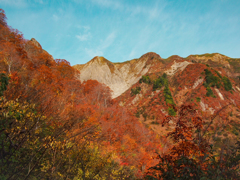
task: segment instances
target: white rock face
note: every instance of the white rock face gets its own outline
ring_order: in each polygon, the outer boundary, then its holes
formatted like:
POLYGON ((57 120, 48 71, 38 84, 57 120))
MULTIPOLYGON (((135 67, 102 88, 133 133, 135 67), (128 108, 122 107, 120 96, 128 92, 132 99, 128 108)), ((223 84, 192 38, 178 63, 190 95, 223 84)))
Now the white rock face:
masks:
MULTIPOLYGON (((141 79, 141 77, 150 71, 154 65, 153 61, 158 62, 161 58, 160 56, 154 53, 148 53, 137 59, 121 63, 113 63, 107 60, 103 57, 96 57, 87 63, 83 65, 78 65, 74 67, 80 71, 80 75, 79 80, 83 82, 90 79, 95 80, 108 86, 112 91, 112 98, 116 98, 122 94, 130 88, 141 79)), ((163 70, 167 75, 172 76, 179 71, 183 71, 188 65, 193 63, 186 61, 179 62, 175 60, 174 61, 171 67, 163 70)), ((203 80, 200 80, 196 83, 201 83, 203 80)), ((134 99, 133 103, 136 101, 134 99)))
POLYGON ((142 94, 137 94, 135 98, 132 100, 132 104, 134 105, 142 96, 142 94))
POLYGON ((216 88, 215 89, 215 90, 222 101, 223 99, 224 101, 224 98, 220 91, 216 88))
POLYGON ((195 89, 198 85, 202 83, 204 79, 198 79, 194 84, 192 88, 195 89))
POLYGON ((202 109, 202 111, 207 111, 207 110, 212 114, 214 114, 214 110, 215 111, 212 107, 208 107, 207 103, 206 105, 201 99, 200 105, 202 109))
POLYGON ((201 55, 197 55, 196 54, 195 59, 197 59, 198 62, 200 60, 203 64, 203 62, 206 63, 210 60, 214 62, 220 63, 221 64, 229 68, 230 68, 230 64, 229 63, 226 59, 228 59, 230 58, 226 56, 221 54, 215 53, 213 54, 207 54, 203 55, 199 56, 201 55))
POLYGON ((240 91, 240 88, 236 86, 237 90, 240 91))
POLYGON ((80 71, 81 72, 80 79, 82 82, 90 79, 100 81, 98 82, 103 83, 108 86, 113 91, 112 94, 112 98, 116 98, 127 90, 134 84, 144 75, 149 71, 150 65, 146 67, 146 59, 138 60, 134 62, 134 65, 130 62, 118 64, 111 63, 111 62, 106 60, 102 57, 95 57, 93 60, 84 65, 83 66, 80 71))
POLYGON ((189 64, 193 64, 187 61, 179 62, 175 62, 174 60, 174 63, 169 70, 165 71, 166 74, 171 76, 175 74, 175 73, 180 70, 183 71, 189 64))
POLYGON ((206 111, 206 107, 207 108, 205 104, 201 101, 200 100, 200 105, 202 109, 202 111, 206 111))
POLYGON ((234 100, 230 98, 230 99, 235 106, 236 106, 236 104, 234 100))

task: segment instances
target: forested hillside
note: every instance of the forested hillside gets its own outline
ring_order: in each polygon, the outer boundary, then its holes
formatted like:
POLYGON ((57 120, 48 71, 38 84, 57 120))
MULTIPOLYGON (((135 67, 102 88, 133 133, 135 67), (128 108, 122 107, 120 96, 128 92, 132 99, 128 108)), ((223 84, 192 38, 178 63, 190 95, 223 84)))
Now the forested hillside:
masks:
POLYGON ((0 136, 1 140, 0 153, 0 172, 2 179, 107 179, 121 179, 141 177, 145 171, 151 164, 152 155, 161 149, 160 141, 154 133, 144 126, 124 107, 120 107, 116 101, 111 99, 110 89, 94 80, 90 80, 83 82, 78 81, 79 72, 70 66, 68 61, 61 59, 55 59, 43 49, 39 43, 34 39, 26 40, 21 33, 7 25, 6 21, 6 17, 3 10, 1 10, 0 43, 1 99, 1 110, 0 136))
POLYGON ((215 55, 208 57, 211 61, 205 62, 201 61, 202 56, 190 56, 186 58, 175 56, 165 59, 154 53, 148 53, 137 59, 123 63, 114 64, 102 58, 96 58, 99 62, 94 64, 93 62, 79 68, 80 72, 71 66, 67 60, 61 59, 55 59, 33 38, 29 41, 17 30, 7 25, 7 20, 4 10, 0 9, 0 179, 18 180, 27 179, 70 179, 92 179, 147 179, 151 180, 160 179, 240 179, 239 164, 240 157, 239 150, 239 109, 240 103, 239 98, 238 59, 231 59, 227 57, 227 61, 223 63, 215 63, 215 55), (90 65, 100 64, 106 68, 113 67, 107 71, 108 76, 115 72, 115 77, 105 82, 116 83, 108 86, 90 78, 86 73, 93 70, 90 65), (117 92, 118 97, 112 100, 112 90, 108 87, 114 87, 117 92), (125 85, 119 92, 116 85, 119 81, 125 85), (125 69, 128 73, 125 79, 119 79, 119 74, 124 74, 125 69), (86 66, 83 79, 81 72, 86 66), (221 67, 225 63, 226 68, 221 67))

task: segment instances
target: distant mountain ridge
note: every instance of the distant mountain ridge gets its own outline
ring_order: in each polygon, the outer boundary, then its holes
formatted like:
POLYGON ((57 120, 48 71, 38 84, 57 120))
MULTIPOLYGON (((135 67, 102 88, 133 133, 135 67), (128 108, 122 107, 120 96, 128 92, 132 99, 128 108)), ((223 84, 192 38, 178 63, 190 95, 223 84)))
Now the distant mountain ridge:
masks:
MULTIPOLYGON (((181 57, 176 55, 170 57, 166 59, 162 59, 159 55, 153 52, 150 52, 145 54, 138 59, 135 59, 128 61, 120 63, 113 63, 103 57, 96 56, 92 60, 85 64, 78 65, 72 66, 79 70, 81 74, 79 78, 82 82, 90 79, 99 81, 99 82, 109 86, 112 91, 112 97, 115 98, 119 96, 126 91, 133 85, 138 82, 141 77, 146 74, 151 73, 155 73, 164 72, 169 75, 174 75, 177 71, 185 69, 189 64, 194 63, 203 63, 208 64, 214 67, 220 67, 224 68, 229 76, 235 78, 239 75, 240 71, 235 73, 233 64, 233 62, 231 66, 230 62, 232 59, 224 55, 217 53, 211 54, 195 55, 191 55, 186 58, 181 57)), ((237 62, 240 61, 236 59, 237 62)))
POLYGON ((103 57, 99 57, 97 56, 87 63, 83 65, 78 65, 72 66, 75 68, 79 70, 81 74, 80 79, 81 81, 85 81, 91 79, 96 80, 110 87, 111 90, 113 91, 112 96, 114 98, 118 97, 120 95, 130 88, 132 85, 139 81, 143 74, 144 75, 149 72, 151 65, 152 64, 148 62, 149 60, 150 62, 151 58, 156 59, 160 59, 162 58, 158 55, 154 53, 149 53, 144 55, 140 58, 139 59, 135 59, 121 63, 113 63, 109 61, 103 57))
POLYGON ((84 81, 92 79, 109 86, 112 91, 112 96, 119 105, 129 110, 143 125, 151 130, 160 137, 165 137, 174 130, 176 123, 173 119, 179 117, 179 111, 182 107, 187 106, 196 110, 197 114, 202 120, 204 129, 205 137, 211 144, 214 144, 214 149, 218 151, 225 147, 229 147, 234 145, 240 137, 240 58, 232 58, 218 53, 197 55, 190 55, 185 58, 175 55, 171 56, 166 59, 161 58, 158 54, 151 52, 143 55, 139 58, 121 63, 113 63, 102 57, 96 57, 87 63, 82 65, 73 66, 80 71, 79 80, 84 81), (166 125, 164 123, 166 119, 171 119, 166 125))

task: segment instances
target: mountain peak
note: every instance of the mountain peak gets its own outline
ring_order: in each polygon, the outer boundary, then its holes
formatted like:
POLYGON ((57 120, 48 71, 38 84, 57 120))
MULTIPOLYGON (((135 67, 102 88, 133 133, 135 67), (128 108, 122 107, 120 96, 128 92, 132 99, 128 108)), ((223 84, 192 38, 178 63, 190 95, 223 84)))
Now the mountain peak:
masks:
POLYGON ((190 57, 201 58, 216 59, 228 59, 229 57, 219 53, 206 53, 204 54, 198 54, 187 56, 190 57))
POLYGON ((102 64, 103 63, 109 63, 107 64, 111 63, 113 62, 111 62, 105 58, 101 56, 96 56, 91 60, 88 62, 97 62, 102 64))
POLYGON ((191 55, 187 57, 187 59, 198 62, 210 64, 217 63, 222 65, 226 67, 230 67, 230 65, 228 61, 226 60, 230 58, 229 57, 221 54, 219 53, 214 53, 208 54, 210 53, 206 53, 204 54, 199 54, 201 55, 195 54, 197 55, 191 55))
POLYGON ((145 54, 140 57, 141 58, 147 58, 151 59, 155 58, 158 59, 162 59, 160 55, 154 52, 149 52, 145 54))
POLYGON ((177 55, 173 55, 169 57, 166 59, 173 60, 180 60, 185 59, 177 55))
POLYGON ((30 38, 32 39, 30 41, 37 47, 41 49, 42 49, 42 47, 38 41, 34 38, 30 38))

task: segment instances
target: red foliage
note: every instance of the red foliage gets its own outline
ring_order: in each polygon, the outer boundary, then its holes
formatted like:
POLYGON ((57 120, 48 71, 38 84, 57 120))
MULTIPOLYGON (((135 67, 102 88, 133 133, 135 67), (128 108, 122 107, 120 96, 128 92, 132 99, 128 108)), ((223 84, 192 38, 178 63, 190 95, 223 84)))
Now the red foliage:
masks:
POLYGON ((6 26, 7 25, 6 21, 7 17, 6 18, 5 11, 2 9, 0 9, 0 25, 2 26, 6 26))
POLYGON ((168 162, 168 166, 174 167, 178 167, 178 169, 172 169, 177 174, 178 171, 180 171, 187 166, 181 165, 181 167, 178 166, 178 160, 182 158, 182 157, 186 157, 194 160, 201 164, 201 168, 206 168, 206 165, 203 160, 203 156, 208 153, 209 144, 207 142, 203 137, 202 131, 203 129, 203 120, 197 115, 197 111, 191 106, 181 106, 178 113, 178 117, 167 116, 164 120, 162 124, 163 126, 170 122, 170 121, 174 122, 175 126, 173 131, 169 132, 167 136, 171 138, 173 142, 172 146, 167 153, 159 157, 159 164, 154 167, 156 168, 149 169, 148 175, 149 174, 154 176, 158 175, 160 168, 164 168, 163 167, 164 162, 168 162))
POLYGON ((70 66, 68 61, 61 59, 53 60, 51 55, 39 47, 34 45, 33 42, 24 40, 22 35, 18 32, 7 27, 0 30, 6 34, 0 36, 2 42, 0 47, 1 53, 0 63, 2 63, 1 70, 9 73, 11 78, 8 89, 5 93, 6 99, 13 99, 17 98, 21 102, 27 101, 36 105, 36 109, 44 114, 48 119, 48 123, 54 128, 59 128, 64 131, 69 139, 73 139, 80 142, 88 140, 91 141, 98 141, 99 144, 104 144, 111 149, 115 151, 123 165, 129 165, 138 167, 143 171, 152 165, 152 155, 155 150, 160 150, 159 141, 154 134, 136 119, 128 109, 119 106, 117 101, 111 99, 111 92, 108 87, 94 80, 89 80, 82 83, 78 80, 79 72, 70 66))

